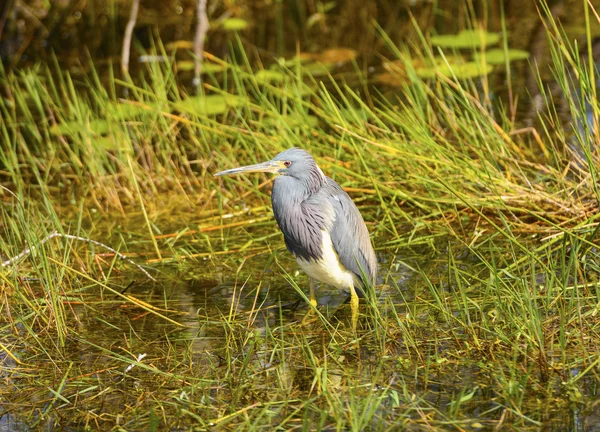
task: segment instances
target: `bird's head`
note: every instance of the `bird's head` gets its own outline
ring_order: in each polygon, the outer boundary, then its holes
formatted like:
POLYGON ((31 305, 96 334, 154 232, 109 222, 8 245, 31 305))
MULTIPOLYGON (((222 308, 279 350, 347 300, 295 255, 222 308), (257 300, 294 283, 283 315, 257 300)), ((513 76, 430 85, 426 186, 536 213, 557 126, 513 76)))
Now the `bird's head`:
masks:
POLYGON ((297 148, 292 148, 282 152, 275 156, 272 160, 253 165, 235 168, 219 172, 215 176, 231 175, 252 172, 268 172, 291 177, 306 183, 314 184, 315 182, 320 184, 324 180, 324 176, 314 159, 307 151, 297 148))

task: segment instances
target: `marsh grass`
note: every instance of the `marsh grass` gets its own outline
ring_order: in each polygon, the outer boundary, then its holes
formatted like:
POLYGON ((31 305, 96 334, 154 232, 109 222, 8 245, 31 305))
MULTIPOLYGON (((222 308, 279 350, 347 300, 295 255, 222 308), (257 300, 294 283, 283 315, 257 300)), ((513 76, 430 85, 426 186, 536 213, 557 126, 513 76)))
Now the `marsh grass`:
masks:
MULTIPOLYGON (((425 80, 416 76, 411 58, 452 54, 432 51, 424 34, 415 47, 396 47, 381 33, 391 52, 404 63, 408 82, 394 99, 364 85, 352 87, 333 74, 319 80, 297 63, 277 65, 281 78, 273 82, 260 77, 238 44, 229 61, 208 57, 228 66, 223 75, 205 78, 205 99, 194 99, 180 85, 170 62, 150 64, 134 82, 99 76, 88 60, 86 75, 74 78, 54 64, 10 74, 0 70, 3 85, 0 159, 3 184, 14 193, 3 192, 0 252, 7 259, 56 230, 104 241, 138 263, 157 267, 159 284, 150 284, 133 268, 89 246, 67 241, 46 242, 21 262, 2 268, 1 336, 4 414, 26 426, 153 430, 175 428, 246 430, 257 428, 348 430, 538 428, 565 430, 597 409, 599 319, 597 189, 598 106, 592 53, 570 43, 544 8, 554 74, 569 111, 566 123, 540 79, 540 93, 545 105, 537 128, 522 129, 489 96, 494 93, 485 79, 462 80, 441 75, 425 80), (261 161, 292 145, 310 149, 325 172, 341 184, 359 204, 383 261, 381 287, 363 302, 358 333, 350 330, 347 307, 316 310, 315 320, 302 326, 297 318, 305 311, 305 281, 284 251, 269 209, 270 178, 258 176, 216 179, 210 174, 228 167, 261 161)), ((588 27, 596 12, 586 5, 588 27)), ((358 82, 369 82, 356 66, 358 82)), ((153 51, 168 56, 160 42, 153 51)))

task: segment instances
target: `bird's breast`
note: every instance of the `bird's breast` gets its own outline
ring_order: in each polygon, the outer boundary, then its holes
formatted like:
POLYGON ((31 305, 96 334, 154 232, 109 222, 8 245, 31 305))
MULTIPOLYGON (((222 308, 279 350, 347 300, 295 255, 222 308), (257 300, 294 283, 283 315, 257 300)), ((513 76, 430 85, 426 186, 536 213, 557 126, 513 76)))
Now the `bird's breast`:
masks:
POLYGON ((339 289, 349 289, 353 286, 358 286, 358 282, 354 274, 342 265, 332 243, 331 238, 328 232, 322 230, 321 241, 322 239, 321 249, 322 253, 319 258, 307 260, 299 256, 296 256, 298 264, 308 276, 321 282, 339 289))

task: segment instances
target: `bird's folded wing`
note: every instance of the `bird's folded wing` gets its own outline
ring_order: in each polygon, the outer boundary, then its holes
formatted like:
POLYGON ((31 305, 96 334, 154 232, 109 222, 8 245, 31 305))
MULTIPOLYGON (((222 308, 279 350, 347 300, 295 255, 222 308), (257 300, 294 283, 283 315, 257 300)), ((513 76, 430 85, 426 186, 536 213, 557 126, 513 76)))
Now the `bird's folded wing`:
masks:
POLYGON ((334 249, 338 255, 341 264, 347 269, 352 272, 361 280, 366 277, 369 283, 373 284, 376 273, 376 265, 375 258, 373 254, 368 231, 356 206, 348 195, 338 186, 339 190, 329 196, 328 199, 334 209, 335 217, 330 235, 334 249))

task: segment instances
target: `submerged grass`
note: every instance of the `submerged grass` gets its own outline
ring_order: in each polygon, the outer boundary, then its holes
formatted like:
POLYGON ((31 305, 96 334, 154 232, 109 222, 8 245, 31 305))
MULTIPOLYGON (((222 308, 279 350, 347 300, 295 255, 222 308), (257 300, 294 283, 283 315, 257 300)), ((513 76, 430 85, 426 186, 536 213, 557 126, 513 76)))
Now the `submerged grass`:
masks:
MULTIPOLYGON (((362 430, 421 429, 577 429, 583 420, 590 431, 597 423, 599 313, 597 191, 598 106, 592 52, 570 44, 548 11, 544 9, 554 74, 568 109, 568 121, 541 82, 540 94, 546 108, 535 128, 523 129, 491 99, 487 80, 461 80, 440 74, 426 81, 415 73, 411 56, 434 57, 424 35, 419 50, 395 47, 381 34, 399 60, 403 60, 408 81, 394 100, 364 86, 357 89, 332 76, 320 82, 299 64, 280 65, 277 81, 255 74, 243 50, 237 46, 221 77, 206 77, 203 97, 192 97, 181 88, 170 62, 151 64, 137 83, 100 78, 90 63, 86 76, 75 79, 55 66, 40 66, 14 74, 0 73, 3 86, 0 159, 3 188, 0 254, 9 259, 26 247, 36 246, 30 256, 1 270, 0 332, 3 367, 2 411, 18 428, 47 426, 152 430, 179 428, 245 430, 257 428, 362 430), (216 179, 210 173, 239 164, 255 163, 293 145, 310 149, 323 169, 352 194, 369 224, 382 264, 383 283, 375 296, 364 301, 359 332, 351 333, 345 306, 318 309, 317 320, 301 326, 295 309, 306 282, 284 252, 268 207, 270 179, 262 176, 216 179), (156 286, 112 256, 71 241, 39 242, 54 230, 101 240, 140 263, 158 267, 156 286)), ((588 24, 595 15, 586 2, 588 24)))

